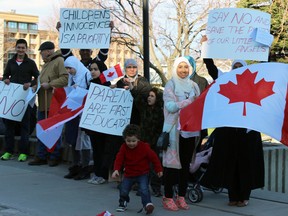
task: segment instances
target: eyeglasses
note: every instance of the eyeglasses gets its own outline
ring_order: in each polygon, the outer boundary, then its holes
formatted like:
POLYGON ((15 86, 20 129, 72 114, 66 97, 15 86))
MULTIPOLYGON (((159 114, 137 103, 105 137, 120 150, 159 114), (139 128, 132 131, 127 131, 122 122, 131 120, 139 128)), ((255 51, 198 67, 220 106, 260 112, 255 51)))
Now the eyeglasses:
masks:
POLYGON ((131 68, 137 68, 137 66, 127 66, 126 68, 130 69, 131 68))

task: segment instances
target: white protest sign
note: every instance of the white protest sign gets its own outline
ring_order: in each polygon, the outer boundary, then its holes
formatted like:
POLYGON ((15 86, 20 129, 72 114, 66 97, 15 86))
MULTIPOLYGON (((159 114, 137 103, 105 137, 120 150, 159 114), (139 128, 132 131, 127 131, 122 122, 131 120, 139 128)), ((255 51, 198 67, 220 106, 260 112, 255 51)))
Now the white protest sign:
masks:
POLYGON ((117 135, 121 136, 124 129, 130 122, 132 108, 133 98, 130 91, 120 88, 112 88, 92 83, 91 83, 85 104, 81 118, 79 126, 87 129, 108 134, 117 135))
POLYGON ((7 86, 4 82, 0 81, 0 117, 16 121, 21 121, 25 113, 27 107, 29 103, 30 102, 26 99, 29 94, 29 92, 33 90, 30 89, 25 91, 23 89, 23 85, 12 83, 8 84, 7 86))
POLYGON ((222 9, 217 9, 209 11, 208 24, 207 22, 206 34, 208 39, 207 43, 203 43, 202 52, 201 57, 206 58, 233 59, 268 61, 269 49, 268 45, 261 44, 253 40, 251 34, 255 28, 261 29, 263 31, 270 33, 270 25, 271 15, 257 10, 241 8, 226 8, 222 9))
POLYGON ((110 26, 110 11, 108 10, 81 9, 67 8, 60 8, 60 17, 61 27, 59 31, 59 44, 60 48, 79 48, 83 49, 102 48, 109 48, 110 44, 110 37, 111 31, 110 26))

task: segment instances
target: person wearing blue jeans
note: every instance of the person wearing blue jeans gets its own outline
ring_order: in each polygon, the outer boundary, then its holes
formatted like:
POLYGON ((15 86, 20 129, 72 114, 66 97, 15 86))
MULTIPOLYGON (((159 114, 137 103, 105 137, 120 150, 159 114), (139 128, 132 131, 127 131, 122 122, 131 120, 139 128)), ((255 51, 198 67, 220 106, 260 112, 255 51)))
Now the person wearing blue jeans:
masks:
POLYGON ((149 181, 150 163, 152 163, 157 174, 159 178, 163 175, 161 163, 158 157, 155 152, 151 149, 149 144, 142 141, 140 141, 141 132, 140 131, 140 127, 131 123, 130 125, 127 125, 123 132, 123 136, 125 143, 121 146, 114 163, 114 171, 112 174, 112 178, 116 178, 119 177, 119 172, 124 164, 124 177, 120 186, 120 193, 119 206, 116 210, 120 212, 124 212, 126 210, 127 204, 130 200, 129 195, 131 188, 134 183, 138 183, 139 187, 138 191, 139 191, 141 196, 143 208, 141 208, 146 210, 146 214, 150 214, 154 211, 154 206, 151 202, 151 198, 149 190, 149 181))
POLYGON ((149 189, 149 174, 143 174, 145 175, 135 176, 137 177, 124 178, 120 186, 120 197, 119 202, 120 204, 131 201, 130 200, 129 193, 131 190, 132 187, 136 182, 138 186, 138 191, 140 194, 142 202, 142 205, 145 206, 149 203, 152 203, 149 189))

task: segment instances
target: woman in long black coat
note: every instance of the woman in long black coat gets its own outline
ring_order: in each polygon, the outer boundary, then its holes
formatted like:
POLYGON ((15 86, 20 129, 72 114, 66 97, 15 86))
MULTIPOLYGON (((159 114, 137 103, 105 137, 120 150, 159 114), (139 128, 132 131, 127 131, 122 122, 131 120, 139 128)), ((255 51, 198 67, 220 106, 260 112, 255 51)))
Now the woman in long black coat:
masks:
POLYGON ((241 207, 247 205, 250 196, 251 190, 264 187, 264 164, 262 142, 260 133, 255 131, 242 128, 223 127, 219 128, 216 128, 213 134, 214 138, 212 153, 208 167, 201 184, 208 187, 218 188, 222 187, 228 189, 229 201, 228 205, 233 205, 241 207))
MULTIPOLYGON (((248 201, 251 193, 251 190, 264 187, 264 163, 263 150, 261 136, 259 132, 244 128, 220 127, 222 128, 216 128, 213 134, 214 138, 212 155, 211 156, 207 170, 201 182, 202 185, 210 187, 222 187, 228 189, 229 202, 228 205, 233 206, 243 207, 248 205, 248 201)), ((218 79, 219 72, 212 59, 204 59, 209 75, 214 79, 218 79)), ((235 60, 232 64, 232 69, 235 69, 239 67, 246 66, 246 62, 241 60, 235 60)), ((202 43, 208 38, 202 38, 202 43)))

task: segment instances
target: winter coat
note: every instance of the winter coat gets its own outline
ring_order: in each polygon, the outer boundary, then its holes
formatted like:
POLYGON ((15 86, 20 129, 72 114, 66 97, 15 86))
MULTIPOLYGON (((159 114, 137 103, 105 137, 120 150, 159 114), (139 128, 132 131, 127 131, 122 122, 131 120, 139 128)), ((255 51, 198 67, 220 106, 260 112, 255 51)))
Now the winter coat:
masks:
POLYGON ((235 176, 236 174, 242 188, 243 189, 254 189, 264 187, 264 163, 262 143, 260 133, 255 131, 242 128, 220 127, 222 128, 216 128, 214 132, 213 150, 208 167, 201 181, 202 185, 207 187, 226 188, 231 188, 235 183, 235 176))
MULTIPOLYGON (((136 105, 139 104, 141 100, 143 100, 142 101, 146 99, 151 88, 151 86, 145 77, 138 75, 138 77, 134 83, 133 84, 133 89, 130 90, 131 94, 133 98, 133 103, 131 117, 130 123, 140 125, 140 118, 141 108, 140 108, 136 105)), ((122 78, 116 83, 118 89, 119 88, 124 88, 127 84, 124 83, 123 78, 122 78)), ((126 76, 123 77, 126 78, 126 76)))
POLYGON ((68 74, 64 66, 64 60, 62 57, 61 51, 59 50, 55 52, 49 57, 49 59, 43 66, 42 70, 40 74, 40 84, 41 84, 46 82, 50 84, 51 88, 47 90, 40 88, 38 92, 38 102, 39 108, 38 106, 39 111, 42 111, 49 110, 53 89, 52 87, 57 88, 63 87, 67 86, 68 82, 68 74), (45 100, 45 94, 47 94, 47 97, 45 100), (45 101, 47 98, 47 100, 45 103, 45 101), (46 107, 45 106, 46 103, 46 107))
POLYGON ((32 59, 28 58, 27 54, 26 53, 22 63, 19 66, 16 61, 17 55, 16 53, 8 62, 3 75, 3 80, 8 79, 10 79, 10 82, 15 83, 22 84, 31 82, 31 86, 36 85, 38 76, 39 76, 39 72, 35 63, 32 59), (32 82, 32 77, 34 77, 34 79, 32 82))

